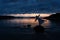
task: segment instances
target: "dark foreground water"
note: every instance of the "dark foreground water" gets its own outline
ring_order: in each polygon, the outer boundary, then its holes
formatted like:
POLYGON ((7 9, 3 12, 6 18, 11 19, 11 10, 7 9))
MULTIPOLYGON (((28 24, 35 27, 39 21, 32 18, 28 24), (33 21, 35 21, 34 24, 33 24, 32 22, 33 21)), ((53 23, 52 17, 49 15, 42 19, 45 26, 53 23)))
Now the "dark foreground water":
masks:
POLYGON ((11 19, 9 20, 0 20, 0 39, 5 40, 5 39, 8 40, 56 40, 60 39, 60 27, 59 23, 56 23, 49 20, 44 19, 44 23, 42 24, 41 24, 45 29, 45 30, 44 34, 38 34, 38 35, 34 33, 36 32, 32 29, 37 25, 38 25, 38 21, 35 22, 35 19, 11 19), (32 26, 30 28, 26 26, 29 24, 32 26))

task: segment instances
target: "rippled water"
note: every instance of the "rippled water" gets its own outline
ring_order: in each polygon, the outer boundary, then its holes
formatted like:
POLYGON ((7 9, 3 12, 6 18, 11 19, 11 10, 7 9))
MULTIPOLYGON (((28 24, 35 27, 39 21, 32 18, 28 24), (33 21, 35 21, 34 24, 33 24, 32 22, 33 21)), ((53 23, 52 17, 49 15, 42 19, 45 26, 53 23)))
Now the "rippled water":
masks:
MULTIPOLYGON (((36 20, 32 18, 33 19, 29 19, 25 18, 27 19, 16 19, 4 20, 0 20, 0 26, 6 27, 9 26, 7 27, 12 27, 16 26, 23 27, 25 24, 25 26, 29 24, 32 26, 30 27, 33 27, 37 25, 38 25, 38 21, 34 21, 36 20)), ((46 28, 49 28, 51 26, 51 22, 48 20, 44 19, 44 23, 42 24, 40 24, 46 28)))
MULTIPOLYGON (((30 24, 32 28, 36 26, 37 24, 38 26, 38 21, 34 21, 36 20, 32 18, 25 18, 21 19, 14 19, 4 20, 0 20, 0 27, 24 27, 22 28, 27 27, 28 24, 30 24)), ((56 23, 49 20, 43 19, 44 21, 44 23, 40 24, 45 28, 46 28, 47 31, 55 32, 59 32, 58 31, 60 32, 60 26, 59 23, 56 23)))

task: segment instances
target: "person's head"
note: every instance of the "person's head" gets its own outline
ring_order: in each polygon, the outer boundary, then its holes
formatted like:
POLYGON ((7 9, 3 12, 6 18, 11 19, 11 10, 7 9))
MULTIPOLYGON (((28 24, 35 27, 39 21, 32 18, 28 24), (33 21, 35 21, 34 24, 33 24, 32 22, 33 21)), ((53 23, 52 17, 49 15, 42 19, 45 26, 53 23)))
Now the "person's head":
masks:
POLYGON ((35 19, 38 19, 40 15, 39 15, 35 17, 37 18, 35 19))

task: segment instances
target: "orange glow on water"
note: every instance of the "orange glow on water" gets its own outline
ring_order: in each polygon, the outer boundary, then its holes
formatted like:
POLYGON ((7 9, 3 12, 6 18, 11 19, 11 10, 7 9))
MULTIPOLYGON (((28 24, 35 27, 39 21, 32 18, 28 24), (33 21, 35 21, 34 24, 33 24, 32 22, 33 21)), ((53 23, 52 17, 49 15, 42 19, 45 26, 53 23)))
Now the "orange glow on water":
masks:
POLYGON ((39 22, 35 21, 35 19, 15 19, 7 21, 9 22, 19 24, 28 25, 29 24, 33 26, 38 25, 38 23, 39 22))
MULTIPOLYGON (((22 23, 22 28, 25 24, 26 25, 30 24, 32 28, 33 26, 34 28, 37 24, 38 26, 38 21, 34 21, 36 20, 33 18, 31 19, 18 19, 8 20, 8 22, 10 22, 14 24, 15 24, 15 23, 20 25, 20 27, 22 23)), ((48 20, 44 20, 44 22, 45 23, 41 24, 44 28, 49 28, 50 24, 50 21, 48 20)))

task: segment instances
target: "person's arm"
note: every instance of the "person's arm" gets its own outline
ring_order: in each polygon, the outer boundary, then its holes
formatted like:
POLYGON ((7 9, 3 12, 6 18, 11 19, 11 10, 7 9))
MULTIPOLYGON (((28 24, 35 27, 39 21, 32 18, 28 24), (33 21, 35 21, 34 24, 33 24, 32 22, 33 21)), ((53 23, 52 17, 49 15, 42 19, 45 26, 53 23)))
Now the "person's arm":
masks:
POLYGON ((37 15, 35 18, 35 22, 37 19, 37 15))
POLYGON ((37 20, 35 17, 35 22, 37 20))

